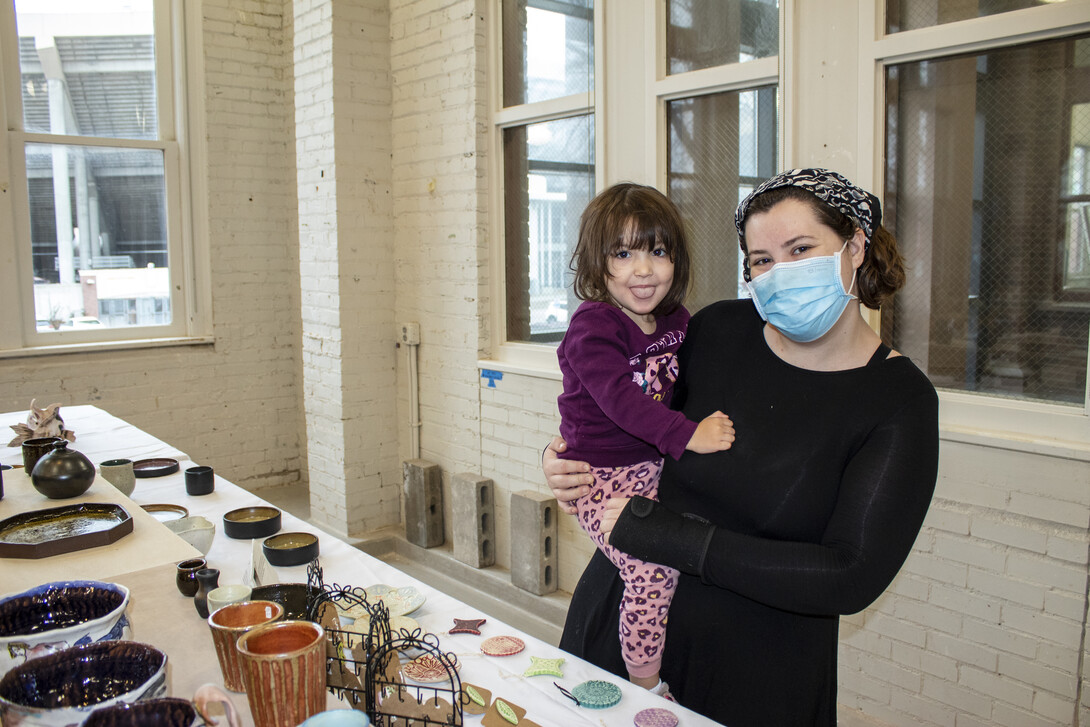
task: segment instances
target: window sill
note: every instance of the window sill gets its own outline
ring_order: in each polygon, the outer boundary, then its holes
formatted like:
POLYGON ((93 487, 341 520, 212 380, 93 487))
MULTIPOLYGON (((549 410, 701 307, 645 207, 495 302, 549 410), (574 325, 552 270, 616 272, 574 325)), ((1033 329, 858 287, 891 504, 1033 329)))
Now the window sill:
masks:
POLYGON ((940 427, 940 440, 1018 452, 1079 461, 1090 462, 1090 445, 1077 441, 1037 438, 1012 432, 974 430, 958 427, 940 427))
POLYGON ((489 359, 480 359, 477 363, 479 369, 525 376, 549 380, 561 381, 562 377, 557 360, 556 345, 542 344, 508 343, 501 347, 496 357, 489 359))
POLYGON ((186 346, 211 345, 216 341, 213 336, 136 339, 121 341, 104 341, 38 346, 6 350, 0 350, 0 359, 8 359, 84 353, 186 346))

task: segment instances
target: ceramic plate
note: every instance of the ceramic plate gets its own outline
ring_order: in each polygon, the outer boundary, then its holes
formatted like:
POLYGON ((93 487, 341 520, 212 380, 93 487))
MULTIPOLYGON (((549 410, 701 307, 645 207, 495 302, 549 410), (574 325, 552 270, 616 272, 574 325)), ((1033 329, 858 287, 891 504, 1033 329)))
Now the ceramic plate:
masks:
POLYGON ((507 656, 516 654, 522 651, 525 647, 525 643, 517 637, 501 635, 488 638, 483 641, 480 646, 482 652, 487 655, 496 656, 507 656))
MULTIPOLYGON (((411 634, 415 631, 421 628, 418 622, 411 618, 404 616, 391 616, 389 623, 393 638, 397 638, 402 631, 411 634)), ((352 625, 346 628, 352 631, 365 635, 369 633, 370 623, 370 616, 367 613, 354 621, 352 625)))
POLYGON ((134 475, 138 478, 147 478, 163 476, 178 472, 179 468, 179 464, 177 460, 170 458, 153 458, 138 460, 133 463, 134 475))
POLYGON ((397 588, 382 584, 376 584, 365 589, 368 600, 372 602, 382 602, 388 609, 391 617, 408 615, 420 608, 426 600, 424 595, 419 592, 415 587, 409 586, 397 588))
POLYGON ((115 542, 134 530, 131 515, 121 506, 109 503, 81 503, 79 504, 26 512, 0 521, 0 557, 35 559, 106 545, 115 542))
POLYGON ((142 509, 149 513, 157 520, 164 522, 175 520, 188 516, 188 509, 183 506, 171 504, 148 504, 142 506, 142 509))
POLYGON ((401 669, 404 676, 413 681, 420 683, 435 683, 449 680, 451 676, 444 664, 432 654, 425 654, 402 665, 401 669))

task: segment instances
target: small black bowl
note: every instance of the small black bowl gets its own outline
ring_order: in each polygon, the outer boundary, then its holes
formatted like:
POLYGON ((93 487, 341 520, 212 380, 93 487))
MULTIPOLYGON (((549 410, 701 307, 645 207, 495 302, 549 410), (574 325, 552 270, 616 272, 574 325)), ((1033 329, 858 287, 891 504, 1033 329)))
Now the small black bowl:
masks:
POLYGON ((269 506, 238 508, 223 515, 224 532, 227 536, 236 539, 251 539, 270 536, 278 532, 281 528, 282 514, 279 509, 269 506))
POLYGON ((252 589, 250 601, 265 600, 276 602, 284 608, 284 620, 311 620, 307 613, 307 604, 308 596, 312 601, 316 601, 322 593, 322 588, 304 583, 277 583, 257 586, 252 589))
POLYGON ((271 565, 284 567, 295 566, 310 562, 319 555, 319 542, 317 537, 313 534, 301 532, 290 532, 276 535, 265 539, 262 545, 263 553, 271 565))

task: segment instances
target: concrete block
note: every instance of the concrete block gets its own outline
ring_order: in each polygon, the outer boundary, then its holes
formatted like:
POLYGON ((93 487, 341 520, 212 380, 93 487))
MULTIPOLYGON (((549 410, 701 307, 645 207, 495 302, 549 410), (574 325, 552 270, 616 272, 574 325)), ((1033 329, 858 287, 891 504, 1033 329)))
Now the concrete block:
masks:
POLYGON ((451 482, 452 510, 453 555, 458 560, 477 569, 495 565, 495 517, 494 484, 492 480, 470 473, 454 474, 451 482))
POLYGON ((558 579, 557 558, 557 503, 554 497, 529 490, 524 490, 512 494, 510 507, 511 575, 512 583, 522 589, 538 595, 544 595, 556 591, 558 579))
POLYGON ((429 548, 444 544, 441 478, 440 468, 437 464, 421 459, 414 459, 403 462, 403 490, 405 505, 405 536, 407 541, 424 548, 429 548))

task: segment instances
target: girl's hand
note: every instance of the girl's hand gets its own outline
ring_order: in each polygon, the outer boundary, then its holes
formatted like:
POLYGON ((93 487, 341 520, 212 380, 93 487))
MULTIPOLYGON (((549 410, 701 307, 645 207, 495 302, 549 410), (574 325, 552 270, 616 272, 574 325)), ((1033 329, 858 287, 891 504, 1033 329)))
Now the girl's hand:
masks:
POLYGON ((542 457, 542 467, 547 483, 556 499, 561 510, 569 514, 575 514, 577 510, 574 504, 575 500, 589 493, 593 480, 588 463, 574 460, 560 459, 557 454, 566 450, 566 442, 558 436, 553 438, 542 457))
POLYGON ((608 544, 610 541, 610 535, 623 509, 628 503, 630 498, 622 498, 612 499, 607 500, 603 508, 600 512, 601 521, 600 524, 600 531, 604 537, 604 541, 608 544))
POLYGON ((730 449, 735 439, 735 432, 732 420, 720 411, 716 411, 700 422, 685 449, 701 454, 705 454, 730 449))

